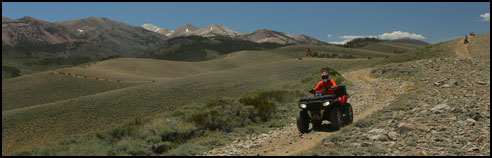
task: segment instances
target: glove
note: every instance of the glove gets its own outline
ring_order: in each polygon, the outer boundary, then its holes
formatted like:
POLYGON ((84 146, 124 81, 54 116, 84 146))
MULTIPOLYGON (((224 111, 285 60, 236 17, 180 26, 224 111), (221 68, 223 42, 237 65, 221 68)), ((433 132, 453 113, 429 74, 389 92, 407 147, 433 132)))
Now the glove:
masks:
POLYGON ((312 89, 311 89, 307 92, 312 93, 315 91, 312 89))

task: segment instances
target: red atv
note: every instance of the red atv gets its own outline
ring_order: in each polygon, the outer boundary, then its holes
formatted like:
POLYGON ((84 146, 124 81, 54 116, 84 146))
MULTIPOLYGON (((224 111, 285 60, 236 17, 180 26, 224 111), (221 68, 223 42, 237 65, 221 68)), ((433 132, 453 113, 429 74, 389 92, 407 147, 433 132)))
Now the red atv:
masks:
POLYGON ((331 122, 331 126, 336 130, 339 130, 342 126, 350 124, 353 122, 353 112, 351 104, 346 102, 350 96, 346 92, 346 88, 343 84, 335 90, 335 94, 329 95, 321 95, 325 93, 320 92, 316 92, 313 97, 307 97, 299 99, 298 105, 301 110, 297 119, 297 124, 298 130, 302 133, 307 133, 309 130, 309 124, 313 122, 313 127, 316 128, 320 127, 323 120, 327 120, 331 122))

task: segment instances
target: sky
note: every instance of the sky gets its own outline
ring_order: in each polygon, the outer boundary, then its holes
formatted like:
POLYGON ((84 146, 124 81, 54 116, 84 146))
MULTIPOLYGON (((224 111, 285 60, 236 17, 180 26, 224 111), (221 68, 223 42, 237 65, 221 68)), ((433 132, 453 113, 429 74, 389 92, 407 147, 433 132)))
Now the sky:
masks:
POLYGON ((382 39, 393 39, 407 37, 421 40, 431 43, 436 43, 462 37, 471 32, 478 34, 490 33, 490 2, 436 2, 432 3, 424 2, 397 2, 393 3, 381 2, 353 2, 349 3, 341 2, 268 2, 159 2, 12 2, 2 2, 2 15, 14 19, 28 16, 50 22, 63 21, 81 18, 96 17, 104 17, 126 23, 134 26, 138 26, 149 23, 162 28, 173 30, 185 24, 191 24, 197 27, 202 28, 212 24, 218 24, 243 33, 250 33, 259 29, 268 29, 296 35, 307 35, 322 41, 341 44, 357 37, 376 37, 382 39))

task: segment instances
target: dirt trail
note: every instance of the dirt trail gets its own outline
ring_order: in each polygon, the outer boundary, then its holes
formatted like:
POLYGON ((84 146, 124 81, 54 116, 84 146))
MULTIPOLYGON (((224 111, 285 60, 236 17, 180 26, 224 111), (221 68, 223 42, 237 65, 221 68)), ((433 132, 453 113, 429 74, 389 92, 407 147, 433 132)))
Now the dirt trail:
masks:
MULTIPOLYGON (((312 131, 306 134, 300 135, 295 124, 293 123, 282 128, 271 131, 267 134, 262 134, 258 136, 252 136, 244 141, 238 139, 224 147, 218 148, 207 152, 203 155, 263 155, 267 156, 294 155, 307 152, 312 148, 320 144, 322 139, 337 132, 330 129, 328 121, 325 121, 321 130, 312 131)), ((406 89, 408 83, 395 79, 390 80, 386 79, 373 78, 369 76, 371 69, 364 69, 362 70, 354 71, 343 74, 344 77, 351 81, 354 85, 354 87, 349 89, 349 91, 352 96, 349 100, 353 107, 354 113, 354 122, 367 116, 377 110, 389 104, 395 99, 397 95, 402 94, 406 89), (350 89, 354 89, 352 92, 350 89)))
POLYGON ((471 39, 474 37, 472 36, 468 36, 468 44, 464 44, 464 38, 462 38, 459 40, 457 40, 456 45, 455 43, 454 50, 455 52, 459 59, 460 58, 464 58, 471 59, 471 57, 469 53, 468 52, 468 46, 471 42, 471 39))

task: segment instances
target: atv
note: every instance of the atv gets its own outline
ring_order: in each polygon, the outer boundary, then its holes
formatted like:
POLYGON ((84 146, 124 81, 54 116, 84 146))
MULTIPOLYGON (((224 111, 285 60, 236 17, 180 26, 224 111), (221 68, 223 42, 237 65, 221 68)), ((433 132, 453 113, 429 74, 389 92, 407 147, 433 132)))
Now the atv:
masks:
POLYGON ((327 119, 331 124, 334 130, 339 130, 343 126, 353 123, 353 112, 351 104, 347 103, 347 99, 351 96, 346 93, 346 89, 345 85, 341 85, 335 90, 335 94, 329 95, 323 95, 322 96, 323 92, 315 92, 314 97, 304 97, 299 100, 298 105, 301 110, 297 118, 297 124, 298 130, 302 133, 307 133, 309 130, 309 124, 312 123, 314 129, 321 127, 322 121, 327 119))

